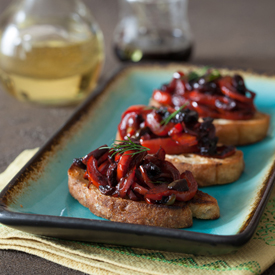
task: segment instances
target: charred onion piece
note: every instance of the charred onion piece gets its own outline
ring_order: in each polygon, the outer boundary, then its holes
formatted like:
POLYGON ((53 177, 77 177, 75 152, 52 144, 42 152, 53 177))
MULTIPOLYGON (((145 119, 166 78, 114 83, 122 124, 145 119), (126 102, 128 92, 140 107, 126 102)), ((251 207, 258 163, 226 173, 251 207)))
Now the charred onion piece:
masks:
POLYGON ((92 155, 88 160, 87 164, 87 168, 89 183, 88 188, 91 183, 93 183, 98 189, 100 185, 104 185, 102 186, 108 185, 108 181, 106 176, 102 175, 98 169, 98 162, 94 156, 92 155))
POLYGON ((104 145, 95 150, 91 152, 82 158, 82 160, 83 164, 87 165, 88 158, 89 159, 92 155, 95 159, 99 159, 102 156, 107 152, 108 152, 108 149, 101 149, 101 147, 105 147, 108 145, 104 145))
POLYGON ((108 182, 109 185, 111 186, 115 186, 116 182, 117 170, 117 163, 113 163, 111 164, 110 164, 106 173, 107 178, 108 182))
POLYGON ((188 184, 186 180, 187 179, 179 179, 174 181, 168 185, 168 189, 179 191, 183 192, 184 191, 188 191, 189 189, 188 184))
POLYGON ((126 178, 122 178, 116 187, 119 195, 121 198, 125 198, 126 195, 130 187, 134 182, 135 173, 136 169, 136 167, 135 167, 130 171, 129 172, 125 177, 126 178))

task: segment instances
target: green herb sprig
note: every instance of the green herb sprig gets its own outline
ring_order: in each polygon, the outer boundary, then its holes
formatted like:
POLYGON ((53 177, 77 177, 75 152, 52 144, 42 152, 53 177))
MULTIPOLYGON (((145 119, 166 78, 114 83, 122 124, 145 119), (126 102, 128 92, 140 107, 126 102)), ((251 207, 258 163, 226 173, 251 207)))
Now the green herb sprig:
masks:
POLYGON ((171 114, 166 118, 162 120, 160 124, 166 126, 171 120, 173 118, 184 108, 189 104, 188 102, 183 105, 177 110, 171 114))
POLYGON ((188 75, 188 81, 191 81, 201 77, 206 76, 206 81, 208 82, 212 81, 221 76, 219 71, 216 69, 212 69, 211 66, 206 66, 195 72, 196 71, 191 71, 188 75))
POLYGON ((121 154, 122 154, 127 151, 134 151, 133 153, 125 154, 127 155, 131 155, 133 158, 133 156, 142 152, 149 151, 150 149, 139 144, 134 143, 128 136, 128 140, 115 140, 115 142, 109 146, 102 147, 99 149, 109 149, 109 153, 110 152, 113 154, 110 156, 113 156, 118 153, 121 154))
POLYGON ((207 79, 205 79, 209 82, 214 80, 220 77, 221 76, 220 72, 216 69, 212 69, 210 73, 209 74, 208 76, 207 74, 207 79))

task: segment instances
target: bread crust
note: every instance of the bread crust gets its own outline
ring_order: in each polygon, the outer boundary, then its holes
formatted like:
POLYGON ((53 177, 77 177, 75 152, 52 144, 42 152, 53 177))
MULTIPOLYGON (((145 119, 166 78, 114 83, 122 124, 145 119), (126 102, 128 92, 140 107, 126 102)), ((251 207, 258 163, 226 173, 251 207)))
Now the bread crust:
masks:
POLYGON ((216 134, 219 139, 219 142, 226 145, 245 145, 257 142, 261 140, 266 137, 269 128, 270 120, 270 116, 264 113, 256 112, 253 118, 249 120, 236 120, 214 119, 213 123, 216 129, 216 134))
POLYGON ((187 203, 191 210, 193 217, 200 219, 215 219, 219 218, 220 214, 220 211, 218 205, 217 200, 208 194, 198 190, 194 197, 188 202, 187 203))
MULTIPOLYGON (((226 145, 234 145, 234 146, 251 144, 259 141, 263 139, 267 134, 270 122, 270 116, 264 113, 256 112, 253 118, 248 120, 236 120, 218 119, 214 119, 213 123, 216 129, 216 135, 219 139, 219 143, 226 145)), ((160 104, 152 98, 151 98, 149 102, 150 107, 151 106, 159 107, 163 105, 160 104)))
POLYGON ((200 187, 215 185, 225 184, 233 182, 239 178, 244 169, 244 165, 243 154, 241 150, 237 150, 233 155, 223 159, 212 158, 210 157, 205 157, 194 154, 168 155, 166 153, 166 160, 171 162, 181 173, 186 170, 191 171, 197 182, 200 187))
POLYGON ((154 226, 158 226, 172 228, 185 228, 193 225, 192 216, 203 219, 215 219, 219 217, 219 207, 216 199, 202 192, 198 191, 194 198, 188 202, 180 202, 170 206, 151 204, 141 201, 136 202, 132 200, 103 195, 92 183, 88 189, 88 180, 83 179, 84 170, 78 167, 73 164, 68 171, 69 180, 68 183, 70 194, 84 206, 88 208, 93 213, 98 216, 117 222, 131 223, 154 226), (203 210, 203 206, 205 206, 205 210, 203 210))

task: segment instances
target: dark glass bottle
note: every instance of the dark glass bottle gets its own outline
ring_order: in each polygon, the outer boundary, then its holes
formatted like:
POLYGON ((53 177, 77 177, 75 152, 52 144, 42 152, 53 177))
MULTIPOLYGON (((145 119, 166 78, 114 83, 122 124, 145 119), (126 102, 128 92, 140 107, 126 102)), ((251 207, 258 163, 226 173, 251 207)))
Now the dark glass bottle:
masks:
POLYGON ((122 61, 131 61, 136 62, 146 60, 186 61, 191 57, 193 46, 187 13, 187 8, 188 0, 120 0, 120 20, 116 28, 114 36, 114 51, 117 57, 122 61))

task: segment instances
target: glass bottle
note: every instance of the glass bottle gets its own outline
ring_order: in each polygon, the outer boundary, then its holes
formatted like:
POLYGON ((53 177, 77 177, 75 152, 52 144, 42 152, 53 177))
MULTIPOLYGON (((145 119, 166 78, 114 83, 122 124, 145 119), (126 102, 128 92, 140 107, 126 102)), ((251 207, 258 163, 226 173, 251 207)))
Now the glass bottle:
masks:
POLYGON ((115 30, 114 37, 114 52, 121 61, 132 61, 136 62, 142 60, 161 60, 184 61, 188 60, 191 56, 193 44, 189 24, 187 10, 188 0, 120 0, 119 4, 120 20, 115 30))
POLYGON ((55 105, 64 105, 73 104, 82 101, 96 85, 104 61, 103 38, 100 30, 87 7, 79 0, 22 0, 13 2, 11 6, 2 14, 0 21, 0 79, 5 90, 21 101, 55 105))

